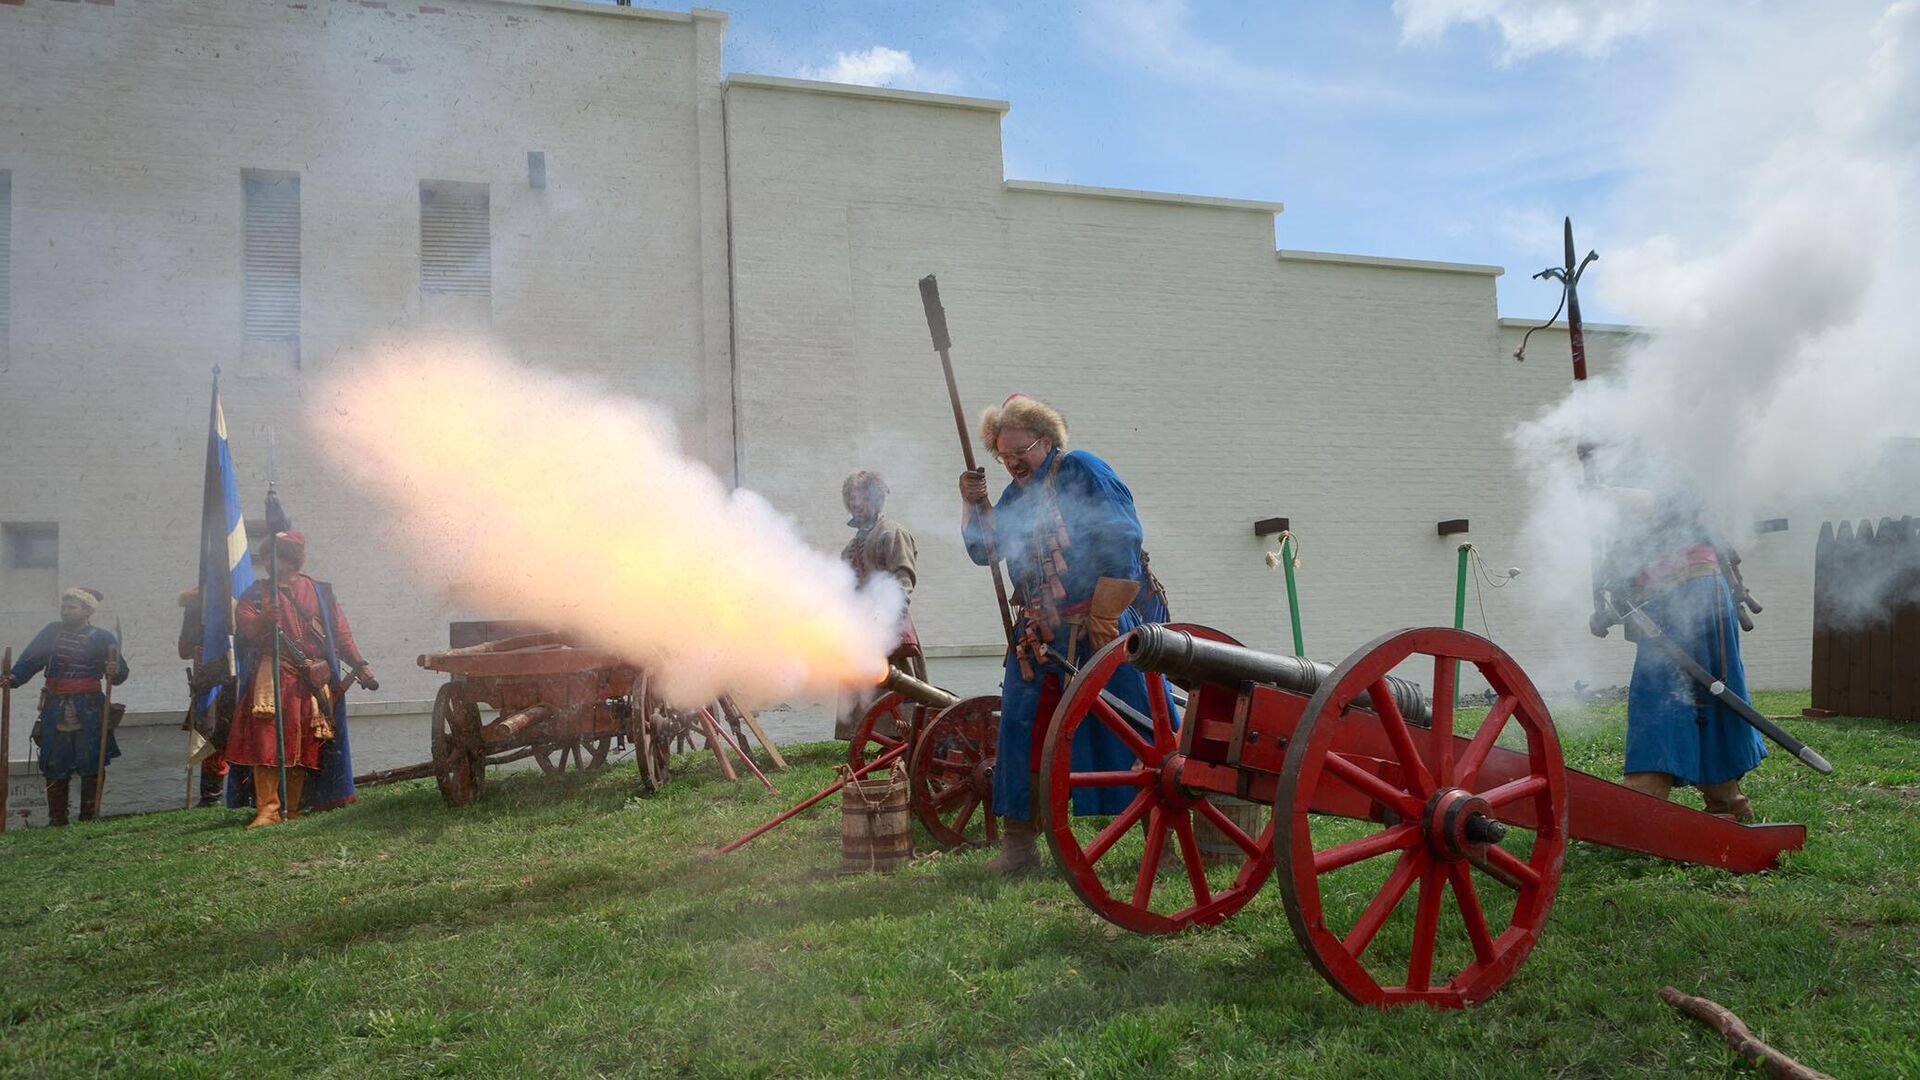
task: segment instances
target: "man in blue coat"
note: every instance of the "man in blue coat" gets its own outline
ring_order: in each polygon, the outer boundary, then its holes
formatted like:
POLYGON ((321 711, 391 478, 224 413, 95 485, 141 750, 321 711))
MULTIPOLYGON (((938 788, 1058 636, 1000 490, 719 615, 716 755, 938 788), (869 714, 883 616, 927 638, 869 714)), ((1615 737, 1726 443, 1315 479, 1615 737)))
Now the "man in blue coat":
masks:
MULTIPOLYGON (((45 627, 22 652, 11 670, 0 674, 8 687, 18 687, 44 670, 45 684, 32 738, 38 745, 46 789, 50 827, 67 825, 72 776, 81 778, 80 821, 98 817, 101 738, 107 739, 107 760, 120 755, 104 710, 103 678, 107 677, 108 654, 118 647, 113 634, 88 623, 104 596, 96 589, 70 588, 61 595, 60 620, 45 627)), ((117 656, 112 681, 117 686, 129 676, 128 664, 117 656)))
MULTIPOLYGON (((1750 701, 1739 646, 1740 625, 1727 561, 1694 503, 1682 493, 1615 486, 1600 489, 1614 504, 1619 523, 1609 545, 1605 575, 1621 598, 1637 606, 1700 666, 1740 697, 1750 701)), ((1662 649, 1638 643, 1629 688, 1624 785, 1665 800, 1676 787, 1698 786, 1708 812, 1747 821, 1755 815, 1739 781, 1767 755, 1759 732, 1695 681, 1662 649)), ((1607 628, 1596 619, 1593 632, 1604 637, 1607 628)))
MULTIPOLYGON (((1005 560, 1016 585, 1016 646, 1005 659, 997 755, 993 783, 993 810, 1004 817, 1002 852, 987 865, 997 873, 1022 873, 1039 867, 1033 786, 1044 729, 1070 676, 1050 654, 1055 651, 1076 665, 1142 620, 1138 602, 1147 583, 1154 619, 1164 619, 1164 608, 1143 565, 1142 529, 1130 491, 1103 460, 1084 451, 1069 451, 1067 425, 1059 412, 1032 397, 1016 394, 982 414, 979 436, 1012 478, 993 507, 989 533, 985 513, 988 497, 984 468, 962 473, 963 535, 969 555, 978 564, 987 565, 990 547, 1005 560)), ((1130 767, 1135 756, 1100 724, 1083 724, 1076 734, 1070 755, 1075 770, 1118 770, 1130 767)), ((1121 812, 1134 793, 1123 788, 1076 791, 1073 812, 1082 815, 1109 815, 1121 812)), ((1144 714, 1148 710, 1145 678, 1130 665, 1121 665, 1106 688, 1144 714)))

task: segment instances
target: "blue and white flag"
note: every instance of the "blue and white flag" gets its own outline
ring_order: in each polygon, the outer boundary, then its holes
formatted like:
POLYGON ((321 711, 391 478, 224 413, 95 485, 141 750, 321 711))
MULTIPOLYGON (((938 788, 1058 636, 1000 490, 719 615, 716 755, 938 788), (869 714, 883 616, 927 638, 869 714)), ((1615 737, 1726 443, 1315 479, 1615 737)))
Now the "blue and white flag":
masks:
MULTIPOLYGON (((254 574, 220 396, 216 368, 210 412, 203 495, 202 532, 200 546, 199 593, 202 635, 198 656, 201 664, 219 669, 230 679, 234 673, 234 612, 236 599, 254 583, 254 574)), ((228 683, 223 678, 195 706, 204 709, 216 708, 218 696, 228 683)), ((194 761, 204 756, 212 747, 197 738, 189 755, 194 761)))

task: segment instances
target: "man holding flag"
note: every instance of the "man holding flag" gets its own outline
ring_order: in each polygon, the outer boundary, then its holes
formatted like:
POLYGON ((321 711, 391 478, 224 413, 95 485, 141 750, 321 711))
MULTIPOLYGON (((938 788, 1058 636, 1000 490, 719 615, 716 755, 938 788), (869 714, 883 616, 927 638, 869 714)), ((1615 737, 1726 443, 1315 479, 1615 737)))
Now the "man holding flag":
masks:
MULTIPOLYGON (((328 809, 353 801, 354 794, 344 695, 351 681, 375 691, 379 685, 358 649, 330 584, 303 574, 307 550, 305 536, 291 529, 277 532, 270 541, 270 581, 256 580, 234 605, 241 675, 226 753, 229 763, 251 767, 256 815, 248 827, 263 827, 284 818, 299 818, 303 808, 328 809), (285 767, 284 802, 279 771, 285 767)), ((270 496, 270 514, 278 509, 277 500, 270 496)))
POLYGON ((216 805, 229 770, 223 754, 235 700, 234 612, 236 598, 252 586, 254 578, 220 394, 215 368, 204 476, 198 586, 182 594, 183 620, 178 646, 180 658, 194 662, 189 670, 190 704, 184 726, 189 733, 188 763, 201 763, 200 806, 216 805))

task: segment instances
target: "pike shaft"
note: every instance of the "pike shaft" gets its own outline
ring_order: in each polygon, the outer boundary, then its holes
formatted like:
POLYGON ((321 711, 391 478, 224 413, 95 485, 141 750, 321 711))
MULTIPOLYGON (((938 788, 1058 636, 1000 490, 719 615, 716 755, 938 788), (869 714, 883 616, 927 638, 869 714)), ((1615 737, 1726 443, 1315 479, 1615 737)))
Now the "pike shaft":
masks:
POLYGON ((1789 752, 1798 760, 1824 775, 1832 773, 1832 766, 1822 756, 1760 713, 1750 704, 1699 665, 1685 649, 1672 639, 1650 618, 1636 607, 1626 612, 1626 620, 1642 641, 1653 641, 1673 663, 1715 698, 1768 738, 1789 752))
MULTIPOLYGON (((950 355, 950 340, 935 276, 930 274, 918 282, 934 346, 940 358, 947 390, 966 469, 970 472, 978 469, 950 355)), ((1017 648, 1007 590, 994 540, 991 503, 979 508, 983 534, 986 539, 987 558, 1004 635, 1010 650, 1017 648)))
MULTIPOLYGON (((8 767, 10 746, 11 687, 9 683, 0 683, 0 832, 6 831, 7 794, 6 771, 8 767)), ((8 674, 12 666, 12 650, 9 646, 0 660, 0 678, 8 674)))

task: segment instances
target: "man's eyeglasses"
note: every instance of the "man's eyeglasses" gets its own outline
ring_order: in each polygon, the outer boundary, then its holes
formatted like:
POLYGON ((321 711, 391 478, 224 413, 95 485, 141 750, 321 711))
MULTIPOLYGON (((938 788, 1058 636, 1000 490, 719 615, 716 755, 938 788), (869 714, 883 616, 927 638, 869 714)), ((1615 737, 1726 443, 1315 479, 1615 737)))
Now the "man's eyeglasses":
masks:
POLYGON ((1034 449, 1045 437, 1039 436, 1025 447, 1011 454, 1002 454, 996 451, 992 455, 995 461, 1004 465, 1009 459, 1022 457, 1034 449))

